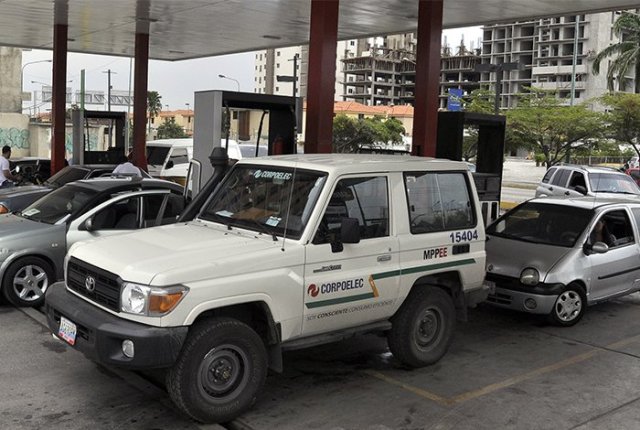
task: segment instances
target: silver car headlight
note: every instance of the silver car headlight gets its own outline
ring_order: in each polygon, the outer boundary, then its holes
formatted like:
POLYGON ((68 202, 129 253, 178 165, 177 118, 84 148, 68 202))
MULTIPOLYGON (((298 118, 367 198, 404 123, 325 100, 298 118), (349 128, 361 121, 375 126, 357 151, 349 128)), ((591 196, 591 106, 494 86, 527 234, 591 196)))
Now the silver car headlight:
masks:
POLYGON ((165 288, 152 287, 133 283, 125 282, 123 286, 121 294, 121 311, 131 314, 149 316, 160 316, 171 312, 188 292, 188 288, 184 286, 177 286, 165 288))
POLYGON ((521 273, 520 278, 520 282, 525 285, 530 286, 534 286, 538 284, 540 280, 540 275, 537 269, 533 268, 525 268, 521 273))

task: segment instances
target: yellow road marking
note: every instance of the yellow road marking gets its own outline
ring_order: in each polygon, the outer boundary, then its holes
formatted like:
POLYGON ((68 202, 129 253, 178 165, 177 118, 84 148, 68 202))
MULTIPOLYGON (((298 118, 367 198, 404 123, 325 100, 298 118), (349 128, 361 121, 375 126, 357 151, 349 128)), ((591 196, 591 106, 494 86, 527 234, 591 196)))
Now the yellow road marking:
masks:
POLYGON ((569 358, 504 380, 493 384, 488 385, 479 389, 466 392, 450 398, 443 397, 423 389, 405 383, 376 371, 370 370, 364 371, 364 373, 388 383, 402 388, 419 396, 435 402, 444 406, 452 406, 473 399, 480 397, 527 380, 589 359, 599 353, 609 350, 622 347, 640 341, 640 335, 632 337, 615 342, 600 348, 596 347, 589 351, 574 356, 569 358))

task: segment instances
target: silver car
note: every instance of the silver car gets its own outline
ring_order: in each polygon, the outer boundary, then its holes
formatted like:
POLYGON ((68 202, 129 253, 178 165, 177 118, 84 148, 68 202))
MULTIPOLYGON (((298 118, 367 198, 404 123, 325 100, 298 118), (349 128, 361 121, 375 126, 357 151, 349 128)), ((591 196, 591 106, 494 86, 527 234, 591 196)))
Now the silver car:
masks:
POLYGON ((550 196, 569 197, 592 196, 616 198, 621 195, 635 195, 640 199, 640 190, 633 179, 624 173, 610 168, 572 165, 560 165, 549 168, 536 188, 535 197, 545 197, 550 196))
POLYGON ((63 261, 68 248, 77 241, 124 233, 136 229, 175 222, 183 207, 182 187, 174 183, 160 180, 126 177, 117 179, 102 178, 77 181, 63 186, 51 192, 16 214, 0 215, 0 284, 4 297, 16 306, 39 306, 44 300, 44 294, 49 285, 63 277, 63 261))
POLYGON ((565 199, 555 198, 533 199, 518 206, 488 226, 486 247, 487 259, 487 282, 495 288, 495 292, 489 295, 488 302, 497 306, 531 313, 548 315, 551 322, 563 326, 571 326, 580 320, 588 306, 640 290, 640 248, 639 243, 640 203, 634 199, 597 199, 581 197, 565 199))

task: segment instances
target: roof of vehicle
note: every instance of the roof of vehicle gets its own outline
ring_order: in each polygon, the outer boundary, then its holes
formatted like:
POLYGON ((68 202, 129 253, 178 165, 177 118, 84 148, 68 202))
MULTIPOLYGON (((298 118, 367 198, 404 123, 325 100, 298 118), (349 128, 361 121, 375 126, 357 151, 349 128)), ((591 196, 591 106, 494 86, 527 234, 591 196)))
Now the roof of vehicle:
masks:
POLYGON ((340 174, 361 172, 382 171, 439 170, 462 170, 467 171, 467 165, 462 162, 431 158, 405 155, 352 154, 300 154, 296 155, 283 155, 257 159, 242 159, 237 164, 268 164, 276 166, 284 166, 326 171, 340 174))
POLYGON ((135 188, 139 187, 143 189, 152 189, 161 188, 172 189, 178 192, 182 192, 183 187, 176 183, 164 180, 149 178, 142 178, 130 176, 113 176, 111 177, 103 177, 79 180, 65 185, 64 186, 74 185, 86 188, 90 188, 99 192, 115 189, 122 189, 135 188))
POLYGON ((193 146, 193 138, 177 138, 175 139, 163 139, 150 141, 146 142, 146 146, 165 146, 169 147, 178 146, 189 147, 193 146))
POLYGON ((623 173, 616 169, 610 167, 592 166, 580 165, 562 164, 564 165, 552 166, 553 167, 564 168, 581 169, 590 173, 623 173))
POLYGON ((582 197, 567 198, 567 197, 549 197, 535 198, 524 203, 541 203, 576 207, 586 209, 595 209, 618 204, 624 204, 636 206, 640 206, 640 197, 629 195, 615 198, 589 197, 588 196, 582 197))

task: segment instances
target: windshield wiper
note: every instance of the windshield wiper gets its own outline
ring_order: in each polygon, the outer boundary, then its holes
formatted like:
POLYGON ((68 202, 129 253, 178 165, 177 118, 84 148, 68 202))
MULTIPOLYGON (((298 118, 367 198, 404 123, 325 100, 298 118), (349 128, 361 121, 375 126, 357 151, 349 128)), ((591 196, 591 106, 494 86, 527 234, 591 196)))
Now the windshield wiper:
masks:
POLYGON ((263 233, 271 236, 274 242, 277 241, 277 237, 275 233, 268 228, 267 227, 267 226, 261 223, 254 219, 250 219, 253 223, 259 227, 261 233, 263 233))

